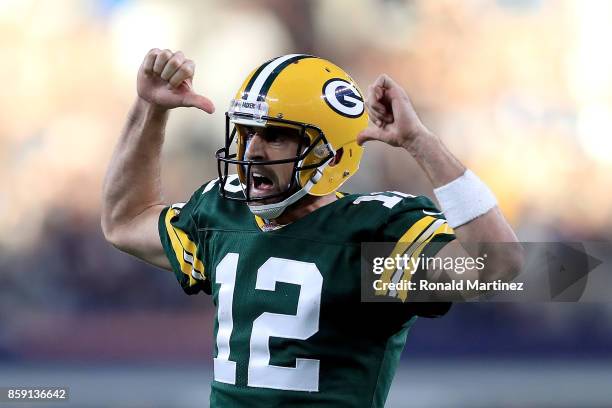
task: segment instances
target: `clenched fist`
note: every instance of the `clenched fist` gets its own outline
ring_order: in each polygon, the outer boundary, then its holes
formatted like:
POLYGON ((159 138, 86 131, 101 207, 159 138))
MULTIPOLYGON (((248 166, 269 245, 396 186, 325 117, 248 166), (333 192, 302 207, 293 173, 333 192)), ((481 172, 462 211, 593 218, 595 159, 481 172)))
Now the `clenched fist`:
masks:
POLYGON ((405 90, 386 74, 379 76, 375 82, 368 87, 366 102, 371 122, 369 126, 358 135, 357 141, 360 145, 370 140, 378 140, 396 147, 409 147, 412 142, 420 136, 429 134, 428 130, 420 120, 405 90))
POLYGON ((207 98, 197 93, 193 90, 192 84, 195 68, 194 62, 186 58, 181 51, 173 52, 169 50, 160 50, 155 48, 148 52, 138 72, 137 85, 138 96, 144 100, 163 109, 172 109, 178 107, 195 107, 209 113, 213 113, 215 109, 213 103, 207 98))

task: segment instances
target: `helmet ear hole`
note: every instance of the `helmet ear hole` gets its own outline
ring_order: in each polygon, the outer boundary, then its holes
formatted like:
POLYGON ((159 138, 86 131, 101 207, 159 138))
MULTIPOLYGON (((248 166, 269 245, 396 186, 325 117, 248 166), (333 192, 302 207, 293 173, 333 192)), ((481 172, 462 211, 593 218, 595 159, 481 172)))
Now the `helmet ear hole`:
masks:
POLYGON ((335 155, 332 159, 329 164, 330 167, 332 167, 338 164, 342 158, 343 154, 343 148, 341 148, 337 150, 335 155))

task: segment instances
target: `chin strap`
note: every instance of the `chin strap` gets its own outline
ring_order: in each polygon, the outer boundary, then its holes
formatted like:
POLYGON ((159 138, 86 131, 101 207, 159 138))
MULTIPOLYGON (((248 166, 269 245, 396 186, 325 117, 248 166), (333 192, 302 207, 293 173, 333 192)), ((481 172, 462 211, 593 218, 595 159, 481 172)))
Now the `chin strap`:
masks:
POLYGON ((247 205, 252 213, 266 220, 274 219, 280 216, 284 211, 287 207, 296 202, 307 194, 313 184, 311 182, 307 183, 310 185, 308 189, 305 187, 297 191, 285 199, 277 203, 268 204, 264 205, 247 205))

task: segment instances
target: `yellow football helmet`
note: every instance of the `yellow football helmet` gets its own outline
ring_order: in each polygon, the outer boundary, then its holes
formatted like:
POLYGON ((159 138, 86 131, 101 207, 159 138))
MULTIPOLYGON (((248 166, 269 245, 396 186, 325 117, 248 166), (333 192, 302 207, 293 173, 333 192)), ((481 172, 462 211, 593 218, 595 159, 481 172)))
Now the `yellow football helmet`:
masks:
POLYGON ((344 71, 329 61, 313 56, 301 54, 291 54, 278 57, 266 62, 251 72, 238 91, 226 114, 226 135, 225 146, 216 152, 220 182, 219 191, 226 198, 251 202, 273 198, 279 198, 277 203, 261 205, 248 205, 253 213, 267 219, 276 218, 288 207, 306 194, 321 196, 335 191, 358 170, 363 150, 356 142, 357 134, 367 127, 368 121, 363 95, 351 77, 344 71), (285 160, 263 161, 245 160, 246 140, 245 127, 288 127, 299 131, 304 144, 300 146, 295 157, 285 160), (269 165, 294 162, 293 178, 286 189, 280 193, 264 197, 251 197, 249 180, 252 166, 269 165), (243 195, 227 194, 226 186, 230 164, 236 165, 243 195), (338 153, 336 162, 329 164, 338 153), (235 144, 235 152, 231 152, 235 144))

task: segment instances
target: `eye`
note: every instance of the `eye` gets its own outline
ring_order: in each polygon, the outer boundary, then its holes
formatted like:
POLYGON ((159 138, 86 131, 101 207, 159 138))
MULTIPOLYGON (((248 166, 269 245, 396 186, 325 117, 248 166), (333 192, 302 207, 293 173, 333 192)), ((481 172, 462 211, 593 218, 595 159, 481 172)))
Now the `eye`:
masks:
POLYGON ((270 143, 275 143, 282 142, 283 140, 283 135, 278 132, 276 132, 272 131, 274 132, 267 132, 265 136, 266 141, 270 143))
POLYGON ((256 132, 254 128, 250 127, 245 127, 242 129, 242 133, 244 136, 245 141, 250 141, 248 140, 252 139, 256 132))
POLYGON ((299 132, 286 128, 277 128, 273 127, 266 129, 265 138, 267 142, 272 143, 279 144, 286 143, 290 141, 299 141, 299 132))

